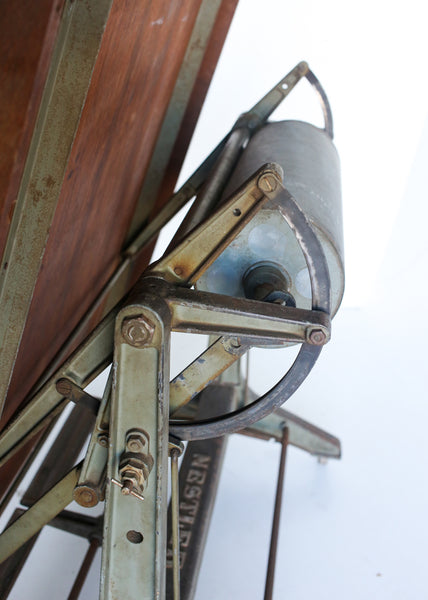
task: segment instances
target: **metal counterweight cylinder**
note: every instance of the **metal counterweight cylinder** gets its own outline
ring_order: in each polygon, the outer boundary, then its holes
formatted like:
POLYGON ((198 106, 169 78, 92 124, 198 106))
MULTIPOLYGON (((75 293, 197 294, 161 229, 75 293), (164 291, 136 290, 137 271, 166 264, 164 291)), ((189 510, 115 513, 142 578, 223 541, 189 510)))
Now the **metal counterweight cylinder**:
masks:
MULTIPOLYGON (((342 299, 344 288, 343 243, 340 167, 337 151, 330 137, 322 130, 308 123, 296 121, 284 121, 267 124, 254 135, 240 158, 223 195, 226 199, 259 168, 265 163, 276 162, 284 169, 284 185, 305 213, 321 243, 328 263, 330 277, 332 314, 336 313, 342 299)), ((294 234, 277 208, 272 204, 267 204, 244 229, 198 281, 197 289, 241 297, 245 297, 244 286, 245 274, 258 263, 266 262, 277 265, 288 282, 288 290, 295 299, 298 308, 311 308, 311 287, 305 259, 294 234)))

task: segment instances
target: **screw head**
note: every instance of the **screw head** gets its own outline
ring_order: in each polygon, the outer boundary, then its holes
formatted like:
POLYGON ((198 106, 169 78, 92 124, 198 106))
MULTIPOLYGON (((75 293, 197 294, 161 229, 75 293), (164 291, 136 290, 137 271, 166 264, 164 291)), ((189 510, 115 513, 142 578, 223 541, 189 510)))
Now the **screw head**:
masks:
POLYGON ((270 173, 268 173, 263 175, 259 178, 258 185, 258 186, 262 191, 267 193, 275 191, 278 185, 278 182, 274 175, 270 173))
POLYGON ((308 341, 313 345, 319 346, 324 345, 327 340, 326 334, 322 330, 318 329, 312 329, 309 334, 308 337, 308 341))
POLYGON ((105 448, 107 448, 109 444, 109 437, 107 433, 99 433, 97 437, 97 441, 99 445, 105 448))
POLYGON ((139 317, 133 317, 124 319, 122 326, 122 335, 125 341, 131 346, 139 348, 151 342, 155 329, 154 325, 143 317, 139 317))

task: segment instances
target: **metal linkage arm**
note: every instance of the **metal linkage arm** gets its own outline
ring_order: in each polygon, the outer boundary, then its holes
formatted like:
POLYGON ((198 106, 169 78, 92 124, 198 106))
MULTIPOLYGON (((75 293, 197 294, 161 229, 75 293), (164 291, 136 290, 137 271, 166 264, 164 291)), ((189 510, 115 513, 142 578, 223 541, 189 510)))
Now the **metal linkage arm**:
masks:
POLYGON ((302 61, 282 79, 259 101, 247 112, 242 115, 235 124, 235 129, 244 126, 250 127, 253 130, 257 129, 263 125, 278 106, 288 95, 300 80, 307 75, 309 71, 309 67, 307 63, 302 61))
POLYGON ((210 217, 189 234, 177 247, 152 266, 146 274, 157 276, 169 282, 179 285, 192 285, 214 261, 262 207, 267 199, 264 191, 265 181, 271 177, 282 177, 282 171, 278 165, 272 163, 265 165, 254 174, 233 196, 210 217))
POLYGON ((143 600, 164 597, 165 581, 168 454, 169 354, 169 312, 163 301, 159 299, 149 304, 132 304, 123 308, 117 317, 115 335, 115 376, 112 394, 110 428, 110 443, 108 460, 101 586, 100 598, 107 600, 115 598, 133 598, 137 595, 143 600), (135 326, 136 322, 145 326, 140 328, 135 326), (118 485, 109 485, 110 481, 118 485))
POLYGON ((330 316, 322 312, 281 306, 276 304, 256 301, 206 292, 202 292, 180 288, 173 289, 166 299, 172 314, 172 330, 194 333, 216 334, 226 336, 238 336, 249 345, 268 344, 275 344, 283 342, 308 342, 314 345, 323 345, 330 339, 330 316))

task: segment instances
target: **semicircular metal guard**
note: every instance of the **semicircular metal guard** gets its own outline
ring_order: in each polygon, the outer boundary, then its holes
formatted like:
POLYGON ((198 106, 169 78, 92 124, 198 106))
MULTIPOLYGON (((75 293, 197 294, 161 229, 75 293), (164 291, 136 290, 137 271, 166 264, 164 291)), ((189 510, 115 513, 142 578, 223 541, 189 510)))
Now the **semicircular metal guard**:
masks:
MULTIPOLYGON (((304 342, 292 366, 281 380, 267 393, 251 404, 226 415, 204 421, 185 423, 170 421, 170 432, 181 439, 190 440, 204 439, 232 433, 250 425, 270 414, 273 410, 281 405, 296 391, 312 369, 321 351, 321 347, 304 342)), ((328 266, 322 247, 306 216, 289 192, 278 183, 279 192, 272 192, 272 199, 280 203, 282 213, 295 234, 305 258, 310 277, 312 292, 312 310, 330 313, 330 282, 328 266)))

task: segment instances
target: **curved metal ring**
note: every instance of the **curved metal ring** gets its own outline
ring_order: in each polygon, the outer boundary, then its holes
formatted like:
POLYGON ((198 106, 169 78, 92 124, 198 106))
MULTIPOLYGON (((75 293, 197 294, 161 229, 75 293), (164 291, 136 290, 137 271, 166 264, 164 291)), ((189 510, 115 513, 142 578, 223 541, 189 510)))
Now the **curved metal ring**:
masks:
POLYGON ((305 76, 309 83, 313 86, 319 97, 324 118, 324 122, 325 124, 324 129, 331 139, 333 139, 333 120, 332 113, 328 98, 322 86, 318 79, 312 71, 309 69, 305 76))
MULTIPOLYGON (((231 413, 203 421, 182 423, 175 421, 170 421, 170 433, 180 439, 189 440, 205 439, 232 433, 259 421, 285 402, 298 388, 309 373, 316 361, 322 348, 304 342, 293 364, 286 374, 271 390, 254 402, 231 413)), ((281 186, 281 190, 279 194, 281 201, 280 209, 295 234, 304 255, 308 268, 312 289, 312 309, 330 313, 330 284, 328 268, 324 253, 320 243, 305 215, 289 192, 281 186)))

